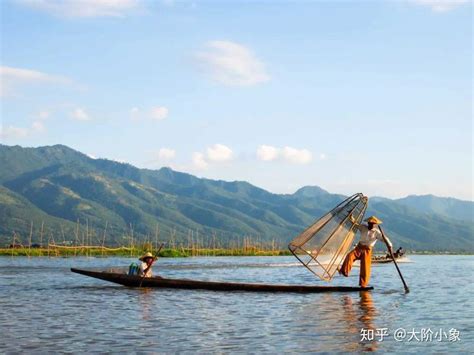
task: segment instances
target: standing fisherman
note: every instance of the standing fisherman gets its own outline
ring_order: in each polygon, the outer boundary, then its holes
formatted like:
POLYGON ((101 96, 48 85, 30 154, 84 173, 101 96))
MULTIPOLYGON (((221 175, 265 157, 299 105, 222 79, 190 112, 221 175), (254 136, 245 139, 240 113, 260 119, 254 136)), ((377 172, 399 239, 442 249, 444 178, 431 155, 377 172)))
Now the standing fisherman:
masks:
MULTIPOLYGON (((383 222, 376 217, 372 216, 365 220, 368 225, 360 224, 356 224, 356 227, 359 231, 361 236, 358 244, 352 251, 348 253, 339 271, 341 275, 348 277, 355 260, 360 260, 360 268, 359 285, 362 287, 367 287, 370 279, 372 249, 378 239, 379 240, 384 241, 382 234, 375 226, 383 222)), ((386 241, 389 252, 392 253, 392 244, 386 236, 386 241)), ((350 220, 354 223, 356 222, 351 214, 350 220)))

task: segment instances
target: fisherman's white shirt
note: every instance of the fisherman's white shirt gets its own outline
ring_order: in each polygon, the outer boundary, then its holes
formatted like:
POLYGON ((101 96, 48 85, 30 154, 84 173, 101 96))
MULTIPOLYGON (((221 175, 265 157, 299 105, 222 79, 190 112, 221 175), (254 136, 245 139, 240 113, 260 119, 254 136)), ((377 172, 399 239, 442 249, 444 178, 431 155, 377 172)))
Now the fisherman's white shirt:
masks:
MULTIPOLYGON (((363 224, 362 224, 358 226, 358 228, 361 236, 360 239, 359 243, 364 246, 372 248, 378 240, 383 241, 382 233, 375 227, 370 230, 369 230, 367 225, 363 224)), ((386 236, 386 238, 388 245, 392 246, 392 244, 388 238, 386 236)))
POLYGON ((139 266, 139 276, 146 277, 152 277, 152 268, 149 269, 146 274, 144 273, 148 265, 146 262, 142 261, 139 266))

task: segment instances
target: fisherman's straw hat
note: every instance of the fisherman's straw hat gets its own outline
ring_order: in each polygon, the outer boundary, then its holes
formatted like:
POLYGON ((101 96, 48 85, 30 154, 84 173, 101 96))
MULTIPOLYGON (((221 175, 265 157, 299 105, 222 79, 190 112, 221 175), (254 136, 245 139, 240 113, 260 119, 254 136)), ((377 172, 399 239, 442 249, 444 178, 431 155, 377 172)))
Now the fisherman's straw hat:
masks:
POLYGON ((148 252, 146 253, 138 259, 141 261, 143 261, 147 258, 154 258, 152 254, 153 253, 148 252))
POLYGON ((365 222, 376 224, 382 224, 382 221, 375 216, 371 216, 364 220, 367 221, 365 222))

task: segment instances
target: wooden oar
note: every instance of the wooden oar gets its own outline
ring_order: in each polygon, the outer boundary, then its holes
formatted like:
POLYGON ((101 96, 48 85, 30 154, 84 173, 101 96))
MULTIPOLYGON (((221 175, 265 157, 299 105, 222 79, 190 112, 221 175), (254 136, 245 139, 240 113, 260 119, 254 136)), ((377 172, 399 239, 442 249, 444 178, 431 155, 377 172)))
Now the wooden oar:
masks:
POLYGON ((381 233, 385 243, 386 244, 392 259, 395 265, 399 275, 403 283, 405 290, 406 293, 409 293, 409 289, 403 277, 395 259, 393 252, 391 247, 389 246, 388 241, 380 225, 378 225, 378 227, 381 233))
MULTIPOLYGON (((150 266, 151 267, 156 260, 157 260, 159 252, 160 252, 164 245, 164 243, 162 243, 156 253, 154 259, 153 263, 150 266)), ((144 274, 141 279, 140 282, 139 287, 143 286, 142 285, 142 283, 146 276, 145 275, 147 274, 144 274)))

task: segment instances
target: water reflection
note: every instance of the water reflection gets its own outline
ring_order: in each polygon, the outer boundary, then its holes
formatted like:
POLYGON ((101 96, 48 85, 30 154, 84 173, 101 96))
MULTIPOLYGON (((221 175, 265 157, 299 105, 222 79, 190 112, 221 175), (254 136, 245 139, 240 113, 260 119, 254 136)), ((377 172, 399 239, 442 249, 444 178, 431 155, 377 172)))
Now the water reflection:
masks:
POLYGON ((373 298, 371 292, 364 291, 359 293, 359 297, 355 299, 348 295, 343 296, 343 320, 346 325, 346 331, 353 336, 356 343, 352 344, 347 351, 375 351, 377 348, 377 342, 371 342, 361 341, 361 329, 366 329, 375 330, 374 322, 377 315, 377 311, 373 301, 373 298))
MULTIPOLYGON (((335 337, 341 337, 340 343, 335 343, 334 349, 329 349, 325 346, 325 350, 343 352, 366 351, 373 351, 378 349, 378 342, 361 342, 361 329, 371 329, 375 330, 375 324, 378 314, 371 292, 366 291, 355 295, 345 294, 322 294, 317 297, 312 296, 310 302, 305 303, 295 313, 295 318, 294 323, 299 323, 302 328, 306 328, 304 333, 313 333, 321 341, 335 337)), ((315 343, 311 342, 313 347, 307 350, 314 351, 320 351, 322 350, 314 347, 315 343)))
POLYGON ((153 306, 154 308, 153 302, 155 297, 153 291, 153 289, 149 288, 141 288, 139 289, 138 290, 138 304, 140 308, 140 312, 142 320, 144 321, 148 321, 152 319, 153 313, 153 306))
MULTIPOLYGON (((360 328, 359 329, 359 333, 361 329, 376 331, 375 330, 374 322, 377 315, 377 311, 373 301, 373 298, 371 292, 364 291, 366 292, 360 292, 359 307, 360 314, 358 319, 360 328)), ((375 351, 378 347, 378 341, 365 341, 359 341, 363 345, 364 351, 375 351)), ((358 336, 361 336, 360 332, 358 336)))
POLYGON ((366 329, 375 329, 373 322, 377 314, 377 311, 373 301, 373 298, 371 292, 364 291, 360 293, 359 305, 361 312, 359 319, 366 329))

